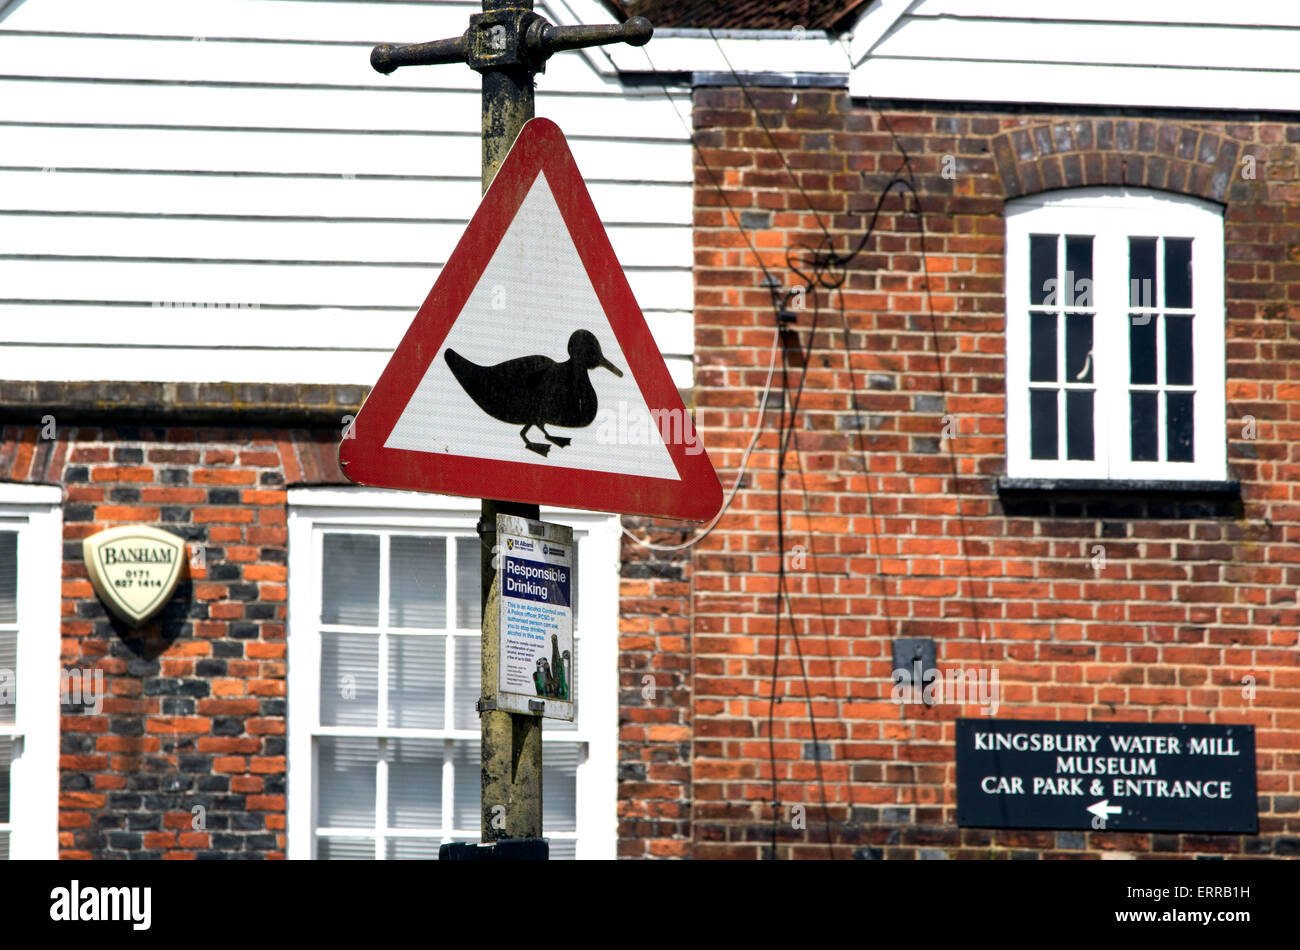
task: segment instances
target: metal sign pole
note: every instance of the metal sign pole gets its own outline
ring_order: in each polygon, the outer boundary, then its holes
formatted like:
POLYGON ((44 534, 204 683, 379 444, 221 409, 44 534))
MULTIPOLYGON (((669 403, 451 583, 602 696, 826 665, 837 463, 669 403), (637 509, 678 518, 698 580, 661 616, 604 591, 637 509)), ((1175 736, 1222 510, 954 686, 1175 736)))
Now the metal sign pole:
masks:
MULTIPOLYGON (((483 499, 479 527, 481 545, 481 688, 480 711, 481 769, 481 841, 486 843, 505 838, 542 838, 542 718, 485 708, 495 698, 498 678, 499 620, 496 562, 496 515, 502 513, 540 520, 539 506, 483 499)), ((535 116, 534 74, 526 62, 500 68, 480 68, 482 79, 481 102, 482 153, 481 188, 485 193, 524 123, 535 116)), ((507 0, 483 0, 483 17, 493 20, 471 32, 493 45, 505 46, 518 11, 531 14, 532 0, 523 0, 516 5, 507 0)), ((517 49, 519 38, 517 31, 512 37, 517 49)))
MULTIPOLYGON (((532 0, 483 0, 482 13, 470 16, 470 27, 462 36, 422 44, 374 47, 371 66, 383 74, 402 66, 465 62, 482 75, 482 191, 486 190, 523 126, 534 114, 534 76, 553 52, 619 42, 644 46, 654 32, 647 19, 635 16, 622 25, 555 27, 532 11, 532 0)), ((540 838, 542 834, 542 761, 541 716, 515 714, 494 708, 498 674, 499 622, 497 579, 494 563, 497 513, 511 514, 539 521, 539 506, 483 499, 478 534, 483 541, 481 562, 482 650, 480 715, 481 731, 481 840, 486 843, 511 838, 540 838)))

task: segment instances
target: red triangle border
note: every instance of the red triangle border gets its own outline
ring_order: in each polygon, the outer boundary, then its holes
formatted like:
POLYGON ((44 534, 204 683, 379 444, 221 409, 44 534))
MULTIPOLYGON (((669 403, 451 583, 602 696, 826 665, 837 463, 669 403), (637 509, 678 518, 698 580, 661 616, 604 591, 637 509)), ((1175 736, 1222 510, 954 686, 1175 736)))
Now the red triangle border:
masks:
POLYGON ((679 440, 664 440, 681 481, 643 476, 387 448, 383 446, 486 268, 538 174, 544 174, 585 269, 634 378, 649 407, 686 413, 681 399, 624 274, 561 130, 548 119, 527 121, 430 292, 339 447, 340 467, 349 480, 363 485, 697 521, 710 521, 722 505, 722 486, 702 444, 693 456, 679 440))

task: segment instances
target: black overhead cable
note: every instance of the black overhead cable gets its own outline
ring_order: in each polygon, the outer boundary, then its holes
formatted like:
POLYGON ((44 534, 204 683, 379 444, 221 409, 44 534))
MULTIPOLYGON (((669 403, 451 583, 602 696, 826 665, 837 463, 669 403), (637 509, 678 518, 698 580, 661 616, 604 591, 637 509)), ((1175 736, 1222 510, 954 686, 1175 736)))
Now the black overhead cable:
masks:
MULTIPOLYGON (((772 857, 776 856, 776 823, 779 812, 779 791, 776 776, 773 725, 780 654, 781 601, 783 597, 805 689, 828 843, 831 848, 826 786, 821 765, 821 750, 811 692, 785 577, 783 480, 785 455, 793 438, 799 471, 824 638, 827 626, 821 571, 816 554, 803 467, 796 432, 797 412, 809 365, 819 314, 818 287, 837 294, 849 376, 850 394, 876 552, 876 571, 887 628, 894 628, 888 581, 883 572, 883 559, 868 458, 863 441, 863 418, 857 398, 852 349, 843 298, 848 266, 863 251, 873 235, 885 199, 895 186, 911 194, 915 207, 903 211, 918 218, 925 293, 941 394, 947 395, 947 381, 933 307, 927 256, 927 232, 910 156, 878 105, 871 102, 901 157, 905 177, 896 171, 878 197, 870 222, 854 248, 842 255, 834 251, 834 240, 783 153, 744 84, 713 35, 714 42, 786 170, 825 237, 816 250, 800 244, 786 252, 787 267, 804 281, 803 295, 812 295, 814 318, 806 347, 801 347, 803 373, 788 413, 789 381, 785 346, 782 350, 782 412, 779 424, 777 479, 778 587, 775 608, 775 637, 768 721, 769 755, 773 789, 773 820, 772 857), (801 262, 795 248, 808 254, 801 262)), ((797 290, 777 292, 778 283, 764 263, 700 147, 691 128, 684 122, 647 52, 648 62, 733 222, 757 262, 772 293, 774 316, 780 322, 784 308, 797 290)), ((957 496, 961 551, 968 581, 968 598, 974 597, 973 578, 966 542, 966 531, 959 486, 960 475, 952 446, 947 447, 957 496)), ((970 611, 978 633, 979 618, 972 598, 970 611)), ((832 698, 838 697, 838 683, 832 672, 832 698)))
MULTIPOLYGON (((779 794, 776 772, 773 724, 776 695, 777 669, 780 653, 781 593, 784 588, 784 544, 783 515, 778 513, 778 556, 780 564, 775 623, 775 645, 769 698, 768 731, 769 760, 772 782, 772 843, 771 858, 776 859, 776 832, 779 813, 779 794)), ((767 268, 730 202, 717 177, 697 141, 693 130, 682 118, 671 95, 647 51, 642 48, 658 84, 686 132, 696 155, 706 171, 714 189, 718 194, 731 217, 735 229, 740 233, 763 274, 766 285, 771 289, 774 312, 778 310, 776 288, 779 284, 775 277, 767 268)), ((782 406, 778 429, 778 445, 782 455, 785 443, 785 422, 789 388, 788 371, 785 352, 782 346, 782 406)), ((819 760, 817 764, 824 818, 826 814, 826 791, 819 760)), ((781 504, 780 470, 778 473, 777 496, 778 509, 781 504)), ((759 406, 760 422, 768 409, 765 403, 759 406)), ((831 837, 827 823, 827 845, 831 847, 831 837)), ((813 724, 814 743, 818 742, 813 724)), ((809 711, 811 716, 811 697, 809 696, 809 711)), ((805 359, 804 368, 806 376, 807 364, 805 359)))
POLYGON ((776 151, 787 173, 790 177, 814 216, 820 229, 828 242, 833 239, 798 178, 792 170, 779 146, 763 118, 761 112, 751 96, 747 87, 740 78, 711 28, 708 32, 733 77, 736 81, 756 118, 771 144, 776 151))
POLYGON ((768 281, 775 285, 775 278, 769 271, 752 241, 747 230, 743 226, 720 183, 716 174, 704 154, 696 139, 694 131, 682 118, 670 93, 659 72, 645 47, 640 48, 669 104, 685 131, 697 157, 705 169, 715 190, 718 194, 732 219, 733 225, 744 239, 752 255, 768 281))
MULTIPOLYGON (((813 742, 814 756, 829 854, 833 860, 834 854, 829 822, 827 791, 821 761, 821 745, 813 704, 813 699, 800 643, 797 625, 791 608, 785 569, 786 550, 784 540, 784 466, 790 440, 794 434, 798 410, 808 372, 809 357, 819 318, 819 307, 814 296, 814 312, 807 349, 801 348, 802 371, 793 402, 789 401, 789 374, 786 348, 782 346, 782 409, 778 442, 776 481, 778 580, 775 602, 775 636, 769 700, 768 727, 769 762, 772 773, 772 858, 776 857, 777 825, 780 808, 779 785, 776 773, 774 731, 774 710, 778 701, 776 692, 780 654, 781 605, 783 599, 789 617, 792 637, 803 683, 813 742)), ((813 538, 810 530, 809 543, 811 549, 813 538)), ((814 571, 818 570, 813 556, 814 571)), ((805 506, 805 517, 809 516, 805 506)))
MULTIPOLYGON (((813 284, 809 284, 804 291, 813 291, 813 319, 806 348, 800 346, 802 371, 794 399, 788 411, 789 385, 786 347, 782 345, 782 412, 778 442, 776 492, 778 547, 778 583, 775 601, 775 631, 768 718, 769 764, 772 775, 772 858, 776 857, 777 828, 780 805, 774 746, 774 716, 780 656, 781 607, 783 598, 790 621, 792 638, 805 690, 805 703, 808 711, 828 850, 833 859, 834 853, 829 823, 828 798, 821 760, 821 749, 811 691, 785 577, 784 511, 783 494, 785 458, 796 427, 797 414, 808 372, 820 311, 813 284)), ((799 180, 794 173, 751 96, 711 30, 710 35, 787 172, 813 215, 828 246, 833 239, 799 180)), ((784 308, 794 294, 793 290, 778 293, 776 282, 764 267, 764 275, 772 297, 774 315, 780 325, 784 308)), ((809 545, 820 598, 820 572, 815 553, 814 536, 809 528, 809 545)), ((838 695, 838 680, 832 671, 832 700, 838 695)), ((805 516, 811 526, 804 487, 805 516)), ((798 460, 802 486, 802 460, 798 460)), ((826 622, 823 602, 823 631, 826 622)))
MULTIPOLYGON (((929 318, 931 341, 936 356, 936 373, 939 379, 940 391, 946 404, 948 389, 944 363, 933 306, 928 265, 927 233, 920 199, 915 187, 915 172, 909 154, 874 97, 867 93, 867 100, 888 132, 902 159, 902 166, 907 172, 906 182, 915 202, 919 231, 927 313, 929 318)), ((953 492, 956 501, 959 530, 959 548, 967 577, 967 598, 971 611, 971 619, 981 646, 986 643, 981 629, 967 540, 967 529, 962 498, 960 473, 952 441, 940 439, 948 442, 947 451, 953 478, 953 492)), ((852 57, 841 43, 851 71, 853 67, 852 57)))
MULTIPOLYGON (((776 496, 779 564, 778 569, 778 586, 775 604, 775 636, 768 722, 769 742, 769 764, 772 771, 773 816, 772 837, 772 854, 776 857, 776 829, 780 806, 778 785, 776 777, 773 722, 780 655, 781 602, 784 597, 805 692, 805 701, 808 711, 828 848, 833 859, 834 854, 829 824, 828 799, 821 761, 821 747, 813 704, 813 699, 785 578, 784 511, 783 502, 784 464, 790 441, 796 430, 797 411, 808 372, 820 311, 816 290, 819 281, 810 279, 794 266, 787 251, 787 266, 805 280, 805 296, 811 293, 814 311, 807 346, 801 348, 802 373, 794 402, 790 409, 788 426, 783 412, 778 451, 776 496)), ((824 235, 823 244, 833 256, 833 238, 765 122, 756 104, 711 30, 710 34, 736 82, 784 167, 824 235)), ((809 545, 817 587, 825 637, 827 623, 821 584, 821 572, 816 555, 801 457, 795 438, 796 460, 800 468, 805 518, 809 526, 809 545)), ((778 323, 782 320, 782 311, 795 291, 786 291, 778 297, 770 275, 767 281, 773 297, 773 306, 778 323)), ((876 540, 877 570, 879 575, 881 560, 879 537, 874 521, 874 499, 871 503, 872 533, 876 540)), ((788 379, 785 346, 782 350, 783 382, 783 404, 788 395, 788 379)), ((832 700, 839 698, 838 680, 831 666, 832 700)), ((888 593, 882 577, 882 602, 889 622, 888 593)), ((864 459, 864 481, 871 500, 869 472, 864 459)), ((864 246, 875 226, 874 216, 871 227, 864 236, 857 250, 864 246)), ((855 421, 860 421, 855 394, 855 421)), ((843 318, 842 292, 839 296, 843 318)), ((841 269, 841 284, 845 274, 841 269)))

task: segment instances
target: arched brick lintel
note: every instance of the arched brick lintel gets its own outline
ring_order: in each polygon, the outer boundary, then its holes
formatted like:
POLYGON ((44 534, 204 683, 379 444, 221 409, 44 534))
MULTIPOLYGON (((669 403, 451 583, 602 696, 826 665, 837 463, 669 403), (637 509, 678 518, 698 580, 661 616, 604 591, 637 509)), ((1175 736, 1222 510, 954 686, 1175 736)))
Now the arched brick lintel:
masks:
POLYGON ((1007 199, 1061 188, 1126 185, 1149 187, 1224 203, 1232 177, 1236 173, 1243 144, 1229 137, 1175 122, 1137 119, 1081 118, 1015 128, 992 137, 992 150, 1007 199))

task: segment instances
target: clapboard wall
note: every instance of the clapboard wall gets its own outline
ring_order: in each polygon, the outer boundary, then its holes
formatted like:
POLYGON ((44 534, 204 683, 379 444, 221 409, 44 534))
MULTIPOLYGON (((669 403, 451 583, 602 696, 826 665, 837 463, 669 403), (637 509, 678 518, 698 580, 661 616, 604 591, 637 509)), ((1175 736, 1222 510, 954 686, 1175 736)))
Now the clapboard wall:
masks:
MULTIPOLYGON (((463 65, 404 69, 384 78, 368 66, 373 43, 422 41, 462 33, 478 3, 369 0, 25 0, 0 2, 0 377, 9 379, 373 383, 479 201, 479 75, 463 65)), ((563 127, 641 306, 680 386, 691 384, 691 149, 681 115, 689 120, 689 94, 625 83, 600 50, 556 55, 538 81, 537 112, 563 127)), ((614 22, 595 0, 541 0, 536 9, 554 22, 614 22)))
POLYGON ((852 95, 896 99, 1213 109, 1295 110, 1300 99, 1300 6, 1293 0, 1253 0, 1249 3, 1226 3, 1221 0, 1093 0, 1086 2, 1046 2, 1042 0, 878 0, 854 27, 852 95))

